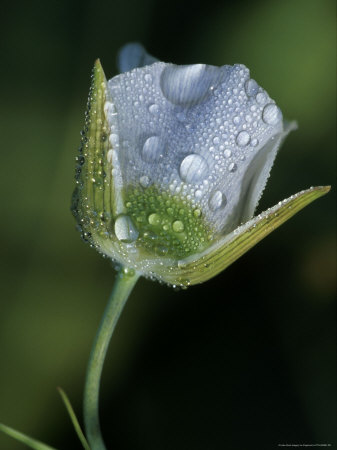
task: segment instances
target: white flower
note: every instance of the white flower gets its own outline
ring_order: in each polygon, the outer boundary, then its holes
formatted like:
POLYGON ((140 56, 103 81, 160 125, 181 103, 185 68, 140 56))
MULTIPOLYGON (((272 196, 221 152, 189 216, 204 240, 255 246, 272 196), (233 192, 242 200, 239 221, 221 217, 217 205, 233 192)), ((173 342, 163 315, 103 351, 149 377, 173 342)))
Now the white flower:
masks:
POLYGON ((240 227, 252 217, 264 188, 276 155, 282 141, 295 124, 284 122, 279 108, 263 89, 250 76, 249 70, 242 65, 216 67, 200 64, 181 66, 158 62, 138 44, 128 44, 119 54, 119 66, 122 73, 107 81, 98 61, 95 66, 92 87, 89 97, 87 117, 78 164, 77 187, 75 191, 73 209, 84 236, 104 254, 144 275, 160 279, 172 284, 184 285, 204 281, 219 272, 269 232, 266 228, 274 215, 276 228, 305 204, 298 199, 305 198, 307 203, 324 192, 316 189, 307 191, 266 213, 240 227), (280 208, 289 212, 280 221, 275 214, 280 208), (252 232, 257 224, 263 224, 258 234, 252 232), (288 202, 295 202, 291 211, 288 202), (238 254, 238 242, 243 250, 238 254), (249 246, 246 233, 250 233, 249 246))

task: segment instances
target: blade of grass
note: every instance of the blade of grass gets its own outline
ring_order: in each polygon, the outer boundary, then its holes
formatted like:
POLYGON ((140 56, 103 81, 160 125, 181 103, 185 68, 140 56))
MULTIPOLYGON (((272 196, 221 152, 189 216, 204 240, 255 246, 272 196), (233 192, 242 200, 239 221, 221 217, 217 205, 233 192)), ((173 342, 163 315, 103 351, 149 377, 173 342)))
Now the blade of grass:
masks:
POLYGON ((56 450, 56 449, 43 443, 24 434, 20 432, 16 431, 16 430, 1 423, 0 424, 0 431, 4 432, 4 433, 22 443, 35 450, 56 450))
POLYGON ((86 450, 90 450, 89 444, 88 443, 81 428, 77 418, 70 402, 66 394, 62 388, 58 387, 58 390, 64 404, 67 410, 77 435, 82 444, 83 448, 86 450))

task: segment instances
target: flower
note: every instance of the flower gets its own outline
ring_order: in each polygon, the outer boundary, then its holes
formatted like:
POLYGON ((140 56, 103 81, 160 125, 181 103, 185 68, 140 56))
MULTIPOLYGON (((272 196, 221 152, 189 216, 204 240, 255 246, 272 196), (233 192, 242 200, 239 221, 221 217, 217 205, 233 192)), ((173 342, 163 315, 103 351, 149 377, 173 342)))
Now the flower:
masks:
POLYGON ((76 172, 77 185, 74 193, 72 209, 84 238, 105 255, 145 276, 158 279, 174 285, 184 286, 205 281, 221 271, 274 229, 311 201, 327 192, 328 188, 312 188, 280 203, 273 208, 252 219, 281 142, 296 125, 283 120, 281 110, 262 88, 250 76, 249 70, 241 64, 218 67, 201 64, 179 66, 158 61, 146 53, 140 44, 128 44, 119 53, 119 66, 122 73, 107 81, 99 61, 95 64, 76 172))

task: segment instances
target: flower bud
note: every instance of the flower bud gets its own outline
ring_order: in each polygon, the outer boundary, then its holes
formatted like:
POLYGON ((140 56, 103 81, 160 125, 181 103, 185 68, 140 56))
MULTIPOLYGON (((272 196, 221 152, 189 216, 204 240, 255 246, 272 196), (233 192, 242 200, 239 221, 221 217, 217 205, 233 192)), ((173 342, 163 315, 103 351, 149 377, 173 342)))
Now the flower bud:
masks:
POLYGON ((122 73, 107 81, 99 61, 95 63, 80 150, 77 158, 76 183, 72 209, 83 236, 102 253, 117 262, 134 269, 145 276, 158 279, 170 284, 184 286, 205 281, 221 271, 274 229, 311 201, 326 192, 326 188, 315 188, 302 192, 251 220, 264 188, 276 155, 282 141, 295 124, 284 122, 279 108, 263 89, 250 77, 249 69, 242 65, 216 67, 200 64, 181 66, 159 62, 145 52, 139 44, 128 44, 120 53, 119 63, 122 73))

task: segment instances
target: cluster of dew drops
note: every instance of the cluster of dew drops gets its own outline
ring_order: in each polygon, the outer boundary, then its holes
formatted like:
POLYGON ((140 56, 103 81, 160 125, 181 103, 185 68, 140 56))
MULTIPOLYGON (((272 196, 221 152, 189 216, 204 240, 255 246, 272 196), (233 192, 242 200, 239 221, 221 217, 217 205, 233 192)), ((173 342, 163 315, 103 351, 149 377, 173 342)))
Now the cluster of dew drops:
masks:
MULTIPOLYGON (((122 96, 117 92, 120 87, 117 82, 109 82, 109 89, 113 92, 114 103, 106 101, 104 109, 110 128, 109 143, 111 147, 107 153, 108 161, 113 162, 113 157, 127 142, 121 142, 120 124, 127 118, 123 116, 123 106, 118 103, 118 98, 132 105, 132 120, 140 122, 141 126, 159 130, 145 138, 138 151, 142 164, 135 168, 140 186, 146 188, 153 182, 167 186, 172 194, 182 194, 193 206, 197 205, 204 212, 217 212, 224 209, 230 199, 224 190, 235 182, 234 175, 248 154, 259 148, 259 137, 267 128, 276 126, 282 120, 282 114, 277 106, 249 75, 248 69, 241 65, 236 65, 231 68, 232 80, 230 84, 221 87, 214 84, 207 86, 207 94, 216 99, 208 106, 207 98, 202 106, 205 95, 201 91, 190 92, 188 100, 193 107, 175 108, 175 120, 184 125, 185 129, 191 132, 187 137, 186 147, 192 150, 178 160, 173 153, 167 151, 167 143, 160 134, 160 126, 165 120, 167 101, 176 104, 179 95, 174 87, 170 90, 161 84, 161 90, 158 95, 158 87, 154 82, 154 75, 143 69, 123 74, 125 91, 122 96), (151 179, 155 164, 161 165, 162 180, 151 179), (189 119, 194 115, 202 117, 196 128, 190 126, 189 119), (227 185, 218 181, 224 178, 224 172, 230 177, 227 185), (172 167, 176 167, 176 171, 172 174, 172 167), (139 82, 139 72, 143 76, 139 82), (204 107, 202 116, 199 112, 204 107)), ((123 214, 117 218, 115 225, 115 235, 121 240, 132 242, 138 238, 139 232, 129 216, 123 214)), ((172 129, 169 134, 174 135, 178 130, 172 129)), ((162 81, 166 69, 161 74, 162 81)), ((130 110, 126 107, 125 114, 130 110)))

